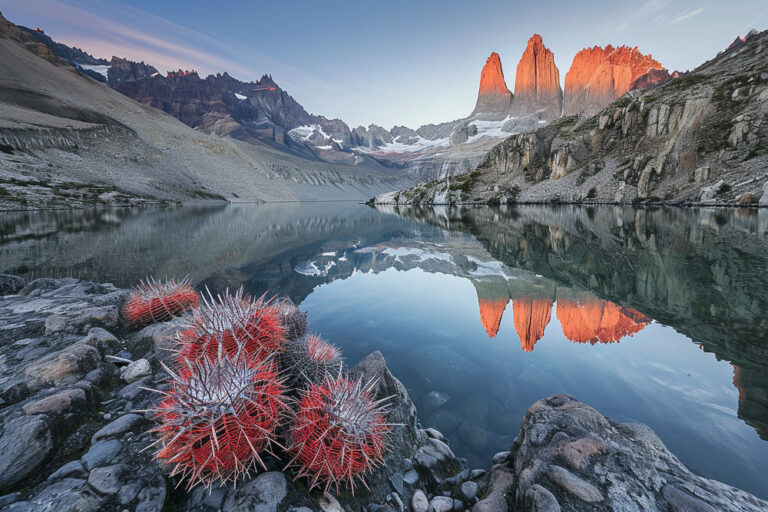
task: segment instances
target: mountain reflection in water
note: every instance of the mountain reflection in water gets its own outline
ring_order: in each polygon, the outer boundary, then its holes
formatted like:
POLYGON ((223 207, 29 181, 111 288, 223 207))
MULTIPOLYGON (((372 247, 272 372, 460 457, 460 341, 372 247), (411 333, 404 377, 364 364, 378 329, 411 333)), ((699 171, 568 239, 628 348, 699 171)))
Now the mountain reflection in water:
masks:
POLYGON ((243 285, 249 293, 288 295, 308 312, 312 328, 341 346, 351 365, 374 349, 382 351, 395 375, 409 388, 424 426, 437 426, 473 467, 487 466, 492 454, 511 446, 526 407, 546 394, 568 392, 617 420, 647 422, 681 460, 699 472, 768 498, 768 305, 768 210, 640 209, 626 207, 522 206, 516 208, 406 209, 377 210, 348 203, 315 203, 295 205, 242 205, 0 214, 0 271, 35 276, 71 276, 129 286, 147 275, 190 276, 197 285, 215 290, 243 285))

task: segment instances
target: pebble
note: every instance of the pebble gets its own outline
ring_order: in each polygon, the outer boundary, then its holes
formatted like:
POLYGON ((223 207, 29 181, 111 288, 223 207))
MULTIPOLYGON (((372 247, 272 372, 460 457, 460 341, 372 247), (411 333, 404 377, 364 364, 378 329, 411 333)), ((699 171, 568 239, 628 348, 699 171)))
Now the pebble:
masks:
POLYGON ((674 512, 715 512, 714 508, 704 501, 674 487, 670 485, 665 485, 662 489, 662 494, 664 498, 670 505, 674 512))
POLYGON ((414 493, 411 502, 411 506, 414 512, 429 512, 429 503, 425 494, 421 489, 417 489, 414 493))
POLYGON ((404 493, 404 488, 403 484, 404 478, 401 473, 393 473, 389 478, 392 485, 395 491, 401 495, 405 494, 404 493))
POLYGON ((69 409, 74 404, 86 401, 86 395, 83 389, 77 388, 59 392, 53 395, 25 404, 22 408, 26 414, 61 414, 69 409))
POLYGON ((502 464, 508 461, 511 455, 511 451, 502 451, 504 452, 499 452, 494 455, 492 461, 493 459, 493 464, 502 464))
POLYGON ((467 481, 462 483, 460 489, 462 495, 465 499, 469 501, 474 500, 476 496, 478 491, 478 486, 476 482, 471 481, 467 481))
POLYGON ((117 440, 110 440, 106 441, 101 441, 93 444, 87 453, 80 459, 84 466, 89 470, 109 463, 115 458, 122 448, 121 442, 117 440))
POLYGON ((133 383, 147 376, 151 375, 151 367, 148 361, 142 358, 127 365, 121 372, 121 378, 128 383, 133 383))
POLYGON ((410 485, 415 485, 419 480, 419 475, 417 471, 412 469, 407 471, 406 471, 403 477, 404 482, 410 485))
POLYGON ((435 512, 451 512, 453 509, 453 501, 450 497, 440 496, 436 496, 429 503, 432 508, 435 512))
POLYGON ((465 508, 464 504, 461 500, 457 499, 453 499, 453 512, 463 512, 465 508))
MULTIPOLYGON (((118 437, 132 429, 137 424, 143 420, 143 417, 137 414, 130 413, 121 416, 99 430, 93 435, 92 442, 96 442, 102 439, 113 437, 118 437)), ((111 415, 108 413, 104 415, 104 419, 110 419, 111 415)))

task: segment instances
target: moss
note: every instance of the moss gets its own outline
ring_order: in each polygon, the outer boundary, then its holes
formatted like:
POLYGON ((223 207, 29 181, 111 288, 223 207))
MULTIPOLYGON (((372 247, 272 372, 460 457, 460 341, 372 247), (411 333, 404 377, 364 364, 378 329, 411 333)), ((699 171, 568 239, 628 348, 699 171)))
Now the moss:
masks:
POLYGON ((620 109, 622 109, 628 106, 631 102, 632 101, 630 97, 626 96, 622 96, 622 97, 615 101, 612 105, 614 107, 620 109))
POLYGON ((717 189, 716 194, 721 195, 726 193, 730 191, 731 187, 728 183, 724 183, 717 189))

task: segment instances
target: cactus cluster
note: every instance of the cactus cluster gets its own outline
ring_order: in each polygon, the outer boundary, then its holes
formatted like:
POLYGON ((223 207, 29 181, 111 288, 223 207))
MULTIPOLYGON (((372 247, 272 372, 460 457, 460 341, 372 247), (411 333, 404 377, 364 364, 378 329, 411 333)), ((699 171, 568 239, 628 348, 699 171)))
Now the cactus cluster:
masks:
MULTIPOLYGON (((289 460, 285 468, 296 468, 296 478, 309 477, 310 487, 322 487, 325 491, 345 485, 354 491, 357 478, 365 485, 364 476, 383 463, 387 432, 385 400, 376 400, 375 383, 346 378, 339 349, 318 336, 306 333, 306 318, 290 300, 272 301, 250 298, 241 288, 233 294, 228 291, 214 297, 210 292, 200 301, 195 293, 193 312, 184 319, 178 335, 174 368, 163 365, 170 377, 162 398, 153 410, 157 425, 153 430, 157 435, 155 458, 170 468, 170 476, 180 476, 189 489, 199 483, 208 487, 217 482, 234 481, 246 474, 266 468, 265 454, 289 460)), ((176 286, 181 284, 193 293, 187 280, 180 283, 168 281, 176 286)), ((163 291, 156 281, 150 280, 158 292, 163 291)), ((167 317, 151 316, 149 322, 167 317)))

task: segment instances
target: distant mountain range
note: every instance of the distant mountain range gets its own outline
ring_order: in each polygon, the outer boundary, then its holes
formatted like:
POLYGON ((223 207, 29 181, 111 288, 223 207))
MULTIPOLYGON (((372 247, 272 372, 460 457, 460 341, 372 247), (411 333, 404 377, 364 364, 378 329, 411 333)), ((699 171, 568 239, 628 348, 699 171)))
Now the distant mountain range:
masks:
POLYGON ((497 139, 516 133, 531 131, 566 114, 594 113, 629 90, 654 86, 669 80, 671 76, 659 62, 633 48, 593 47, 577 54, 566 77, 564 97, 553 53, 545 47, 540 35, 532 35, 517 67, 514 94, 506 87, 499 54, 492 53, 481 72, 477 103, 469 116, 445 123, 425 125, 415 129, 399 125, 389 130, 377 125, 352 129, 343 121, 309 113, 267 74, 256 82, 243 82, 225 73, 201 77, 195 70, 178 70, 162 75, 151 65, 114 57, 110 60, 96 58, 77 48, 71 48, 53 40, 42 31, 19 27, 57 56, 68 61, 89 76, 142 103, 167 112, 194 129, 213 135, 227 136, 253 144, 264 145, 314 161, 354 163, 372 159, 385 166, 404 170, 425 181, 472 170, 497 139))

